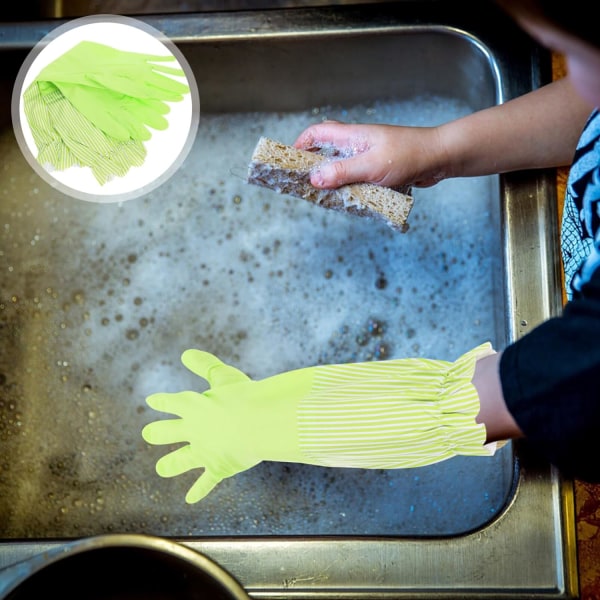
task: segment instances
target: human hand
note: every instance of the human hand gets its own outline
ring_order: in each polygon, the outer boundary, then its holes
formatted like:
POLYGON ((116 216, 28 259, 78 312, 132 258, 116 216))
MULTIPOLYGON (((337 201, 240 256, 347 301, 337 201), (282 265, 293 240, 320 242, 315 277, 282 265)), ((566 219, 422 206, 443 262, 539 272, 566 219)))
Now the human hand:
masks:
POLYGON ((320 150, 333 151, 335 159, 322 163, 311 175, 311 182, 315 187, 328 189, 351 183, 368 182, 389 187, 413 186, 418 187, 429 187, 451 175, 445 171, 443 148, 436 127, 415 127, 363 124, 346 124, 335 121, 325 121, 309 127, 300 134, 294 143, 295 147, 306 150, 320 150))

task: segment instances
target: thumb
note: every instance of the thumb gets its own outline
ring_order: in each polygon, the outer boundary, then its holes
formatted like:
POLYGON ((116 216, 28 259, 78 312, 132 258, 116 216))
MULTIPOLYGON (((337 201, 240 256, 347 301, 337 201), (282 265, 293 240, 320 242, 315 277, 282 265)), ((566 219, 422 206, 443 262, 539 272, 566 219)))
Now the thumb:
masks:
POLYGON ((224 363, 218 358, 210 353, 195 349, 186 350, 182 355, 181 361, 190 371, 203 378, 209 383, 211 387, 227 385, 250 380, 248 376, 241 371, 234 367, 224 363))
POLYGON ((222 479, 215 476, 207 469, 196 481, 188 491, 185 498, 186 503, 193 504, 207 496, 222 479))
POLYGON ((324 161, 311 170, 311 184, 315 187, 323 189, 333 189, 348 184, 369 181, 372 175, 368 169, 368 161, 366 161, 364 155, 359 155, 351 158, 324 161))

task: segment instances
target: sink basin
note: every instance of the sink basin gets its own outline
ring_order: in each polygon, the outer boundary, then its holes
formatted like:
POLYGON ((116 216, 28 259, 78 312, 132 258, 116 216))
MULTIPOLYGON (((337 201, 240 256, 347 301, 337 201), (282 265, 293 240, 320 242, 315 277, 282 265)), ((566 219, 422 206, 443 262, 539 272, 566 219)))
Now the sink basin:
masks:
MULTIPOLYGON (((200 91, 201 115, 197 141, 182 167, 168 182, 144 197, 117 204, 96 204, 67 197, 36 176, 20 153, 8 119, 11 79, 6 80, 0 140, 3 166, 0 179, 0 427, 3 452, 0 471, 0 568, 71 539, 109 533, 144 533, 176 539, 221 563, 256 598, 493 597, 508 589, 511 597, 576 597, 572 488, 553 468, 535 459, 524 444, 508 444, 492 458, 457 458, 426 468, 394 471, 322 468, 269 462, 223 482, 201 503, 188 507, 182 500, 195 475, 163 480, 154 473, 154 463, 164 450, 144 445, 139 432, 153 418, 143 399, 151 392, 206 388, 179 364, 180 352, 193 346, 209 351, 258 379, 293 368, 324 363, 420 356, 452 360, 486 339, 499 348, 560 309, 553 173, 539 172, 448 181, 428 190, 416 190, 409 231, 403 235, 375 222, 331 211, 245 184, 245 168, 257 140, 262 134, 290 144, 305 126, 320 119, 430 125, 508 100, 547 81, 548 57, 501 14, 488 7, 465 10, 434 1, 290 9, 147 15, 143 19, 172 38, 192 66, 200 91)), ((30 48, 59 21, 5 24, 0 50, 16 71, 30 48)))

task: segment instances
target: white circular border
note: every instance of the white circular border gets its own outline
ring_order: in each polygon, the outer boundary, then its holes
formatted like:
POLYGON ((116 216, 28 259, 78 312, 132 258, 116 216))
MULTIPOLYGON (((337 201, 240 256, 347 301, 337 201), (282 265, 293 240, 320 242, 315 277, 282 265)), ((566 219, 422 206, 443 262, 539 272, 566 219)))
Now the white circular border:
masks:
POLYGON ((54 29, 35 45, 24 61, 17 75, 11 101, 11 109, 14 132, 21 151, 33 169, 49 184, 60 191, 77 199, 100 203, 120 202, 140 197, 159 187, 177 171, 189 153, 194 142, 199 124, 200 104, 198 88, 190 66, 176 45, 161 32, 139 20, 118 15, 104 14, 75 19, 54 29), (124 177, 115 177, 103 185, 98 183, 89 167, 72 167, 63 171, 49 171, 36 160, 37 150, 23 108, 23 92, 45 66, 82 40, 93 41, 110 45, 121 50, 162 55, 171 54, 177 60, 164 64, 183 69, 191 93, 185 94, 182 101, 169 103, 171 111, 165 116, 169 122, 168 128, 162 131, 151 129, 152 138, 144 143, 147 153, 143 165, 131 168, 124 177))

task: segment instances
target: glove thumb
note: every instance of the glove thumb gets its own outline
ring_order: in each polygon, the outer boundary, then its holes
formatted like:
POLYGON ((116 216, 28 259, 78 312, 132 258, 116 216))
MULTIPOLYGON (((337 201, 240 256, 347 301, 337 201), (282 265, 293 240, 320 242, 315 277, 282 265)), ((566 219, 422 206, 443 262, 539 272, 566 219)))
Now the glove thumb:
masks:
POLYGON ((222 479, 215 476, 207 469, 196 481, 188 491, 185 498, 186 503, 191 504, 196 503, 206 497, 222 479))
POLYGON ((203 378, 209 383, 211 387, 223 386, 251 380, 248 376, 236 368, 226 364, 210 353, 194 349, 190 349, 185 351, 182 355, 181 360, 185 367, 197 375, 203 378))

